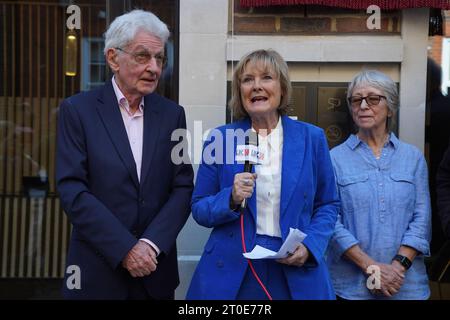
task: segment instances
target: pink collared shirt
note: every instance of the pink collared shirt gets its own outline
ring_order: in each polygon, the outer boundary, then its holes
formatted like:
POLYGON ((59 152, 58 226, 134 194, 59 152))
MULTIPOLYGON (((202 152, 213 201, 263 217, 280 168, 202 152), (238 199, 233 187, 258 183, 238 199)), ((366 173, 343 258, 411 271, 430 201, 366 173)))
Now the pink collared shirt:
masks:
MULTIPOLYGON (((138 179, 140 182, 141 174, 143 145, 144 116, 144 98, 142 97, 138 110, 132 115, 128 101, 119 88, 115 80, 115 76, 113 76, 112 84, 118 103, 131 148, 136 165, 138 179)), ((159 248, 151 241, 142 237, 141 240, 151 245, 159 256, 160 251, 159 248)))
POLYGON ((138 180, 140 180, 142 161, 143 140, 144 118, 144 98, 142 98, 137 111, 133 115, 128 102, 126 98, 118 87, 114 76, 112 82, 113 86, 124 123, 127 134, 132 152, 136 165, 138 180))

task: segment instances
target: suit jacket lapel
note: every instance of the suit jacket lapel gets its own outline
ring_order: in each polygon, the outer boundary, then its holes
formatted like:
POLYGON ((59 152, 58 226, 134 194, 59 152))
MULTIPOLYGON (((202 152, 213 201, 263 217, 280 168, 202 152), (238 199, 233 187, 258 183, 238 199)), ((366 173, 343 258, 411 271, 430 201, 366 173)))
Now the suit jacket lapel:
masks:
POLYGON ((280 218, 282 218, 287 208, 298 182, 305 155, 305 140, 304 133, 296 129, 295 122, 286 116, 282 116, 283 134, 282 175, 281 188, 280 211, 280 218))
POLYGON ((150 94, 144 98, 144 126, 143 149, 143 153, 141 173, 141 184, 147 176, 149 171, 152 159, 155 152, 159 133, 161 125, 160 123, 161 119, 159 110, 161 102, 156 94, 150 94))
POLYGON ((112 141, 116 150, 128 171, 137 188, 139 186, 135 162, 129 142, 129 141, 114 91, 111 81, 108 81, 105 85, 98 99, 97 110, 112 141))

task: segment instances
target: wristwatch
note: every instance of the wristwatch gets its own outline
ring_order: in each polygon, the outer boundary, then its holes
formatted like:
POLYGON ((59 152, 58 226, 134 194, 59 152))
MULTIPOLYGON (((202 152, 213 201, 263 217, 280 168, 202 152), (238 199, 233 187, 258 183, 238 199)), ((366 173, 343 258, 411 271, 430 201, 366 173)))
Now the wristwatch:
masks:
POLYGON ((397 261, 407 270, 411 267, 412 263, 410 259, 405 256, 398 254, 397 255, 396 254, 392 260, 396 260, 397 261))

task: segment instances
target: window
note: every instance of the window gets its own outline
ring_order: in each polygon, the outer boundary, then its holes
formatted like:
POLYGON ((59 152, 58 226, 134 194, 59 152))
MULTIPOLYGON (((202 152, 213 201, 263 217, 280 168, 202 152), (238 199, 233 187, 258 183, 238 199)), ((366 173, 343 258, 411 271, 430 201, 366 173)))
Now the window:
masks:
POLYGON ((82 59, 81 90, 90 90, 96 87, 103 85, 105 81, 105 77, 106 63, 105 58, 103 52, 104 44, 104 40, 101 38, 84 38, 82 44, 82 59))

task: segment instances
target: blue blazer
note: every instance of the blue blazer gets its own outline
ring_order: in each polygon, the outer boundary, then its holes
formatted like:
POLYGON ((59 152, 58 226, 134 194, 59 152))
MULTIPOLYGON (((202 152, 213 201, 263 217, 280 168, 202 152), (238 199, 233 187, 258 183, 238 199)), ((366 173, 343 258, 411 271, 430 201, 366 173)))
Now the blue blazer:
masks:
MULTIPOLYGON (((73 226, 66 266, 77 265, 81 272, 81 289, 68 289, 64 280, 63 293, 66 298, 95 299, 126 299, 128 283, 133 279, 121 265, 122 260, 141 237, 151 240, 160 248, 157 271, 142 279, 149 294, 155 298, 170 296, 179 283, 175 240, 189 215, 194 173, 190 164, 175 165, 171 160, 171 150, 179 141, 171 141, 172 130, 186 127, 185 115, 182 107, 156 94, 144 96, 144 135, 141 179, 139 183, 136 167, 123 121, 111 81, 102 87, 67 98, 60 106, 57 148, 57 187, 63 207, 73 226)), ((72 274, 67 272, 66 278, 72 274)))
MULTIPOLYGON (((282 180, 280 208, 280 225, 283 241, 287 238, 290 227, 299 229, 307 234, 303 244, 310 250, 312 256, 308 264, 301 268, 283 265, 284 270, 293 299, 335 299, 334 292, 324 257, 325 251, 334 229, 339 205, 332 166, 326 139, 321 129, 309 124, 293 120, 286 116, 282 116, 283 136, 282 180)), ((191 282, 186 299, 235 299, 247 268, 247 262, 242 253, 239 214, 229 209, 229 205, 234 177, 238 173, 243 172, 243 164, 208 164, 204 162, 200 165, 192 201, 192 211, 194 219, 202 226, 213 228, 191 282)), ((255 245, 256 225, 256 191, 248 201, 248 208, 244 214, 245 236, 247 250, 251 251, 255 245)), ((225 136, 225 130, 250 129, 249 118, 218 128, 225 136)), ((216 150, 216 160, 224 162, 226 158, 225 152, 220 156, 216 150)), ((222 143, 226 151, 226 138, 222 143)), ((214 141, 205 144, 205 148, 214 141)))

